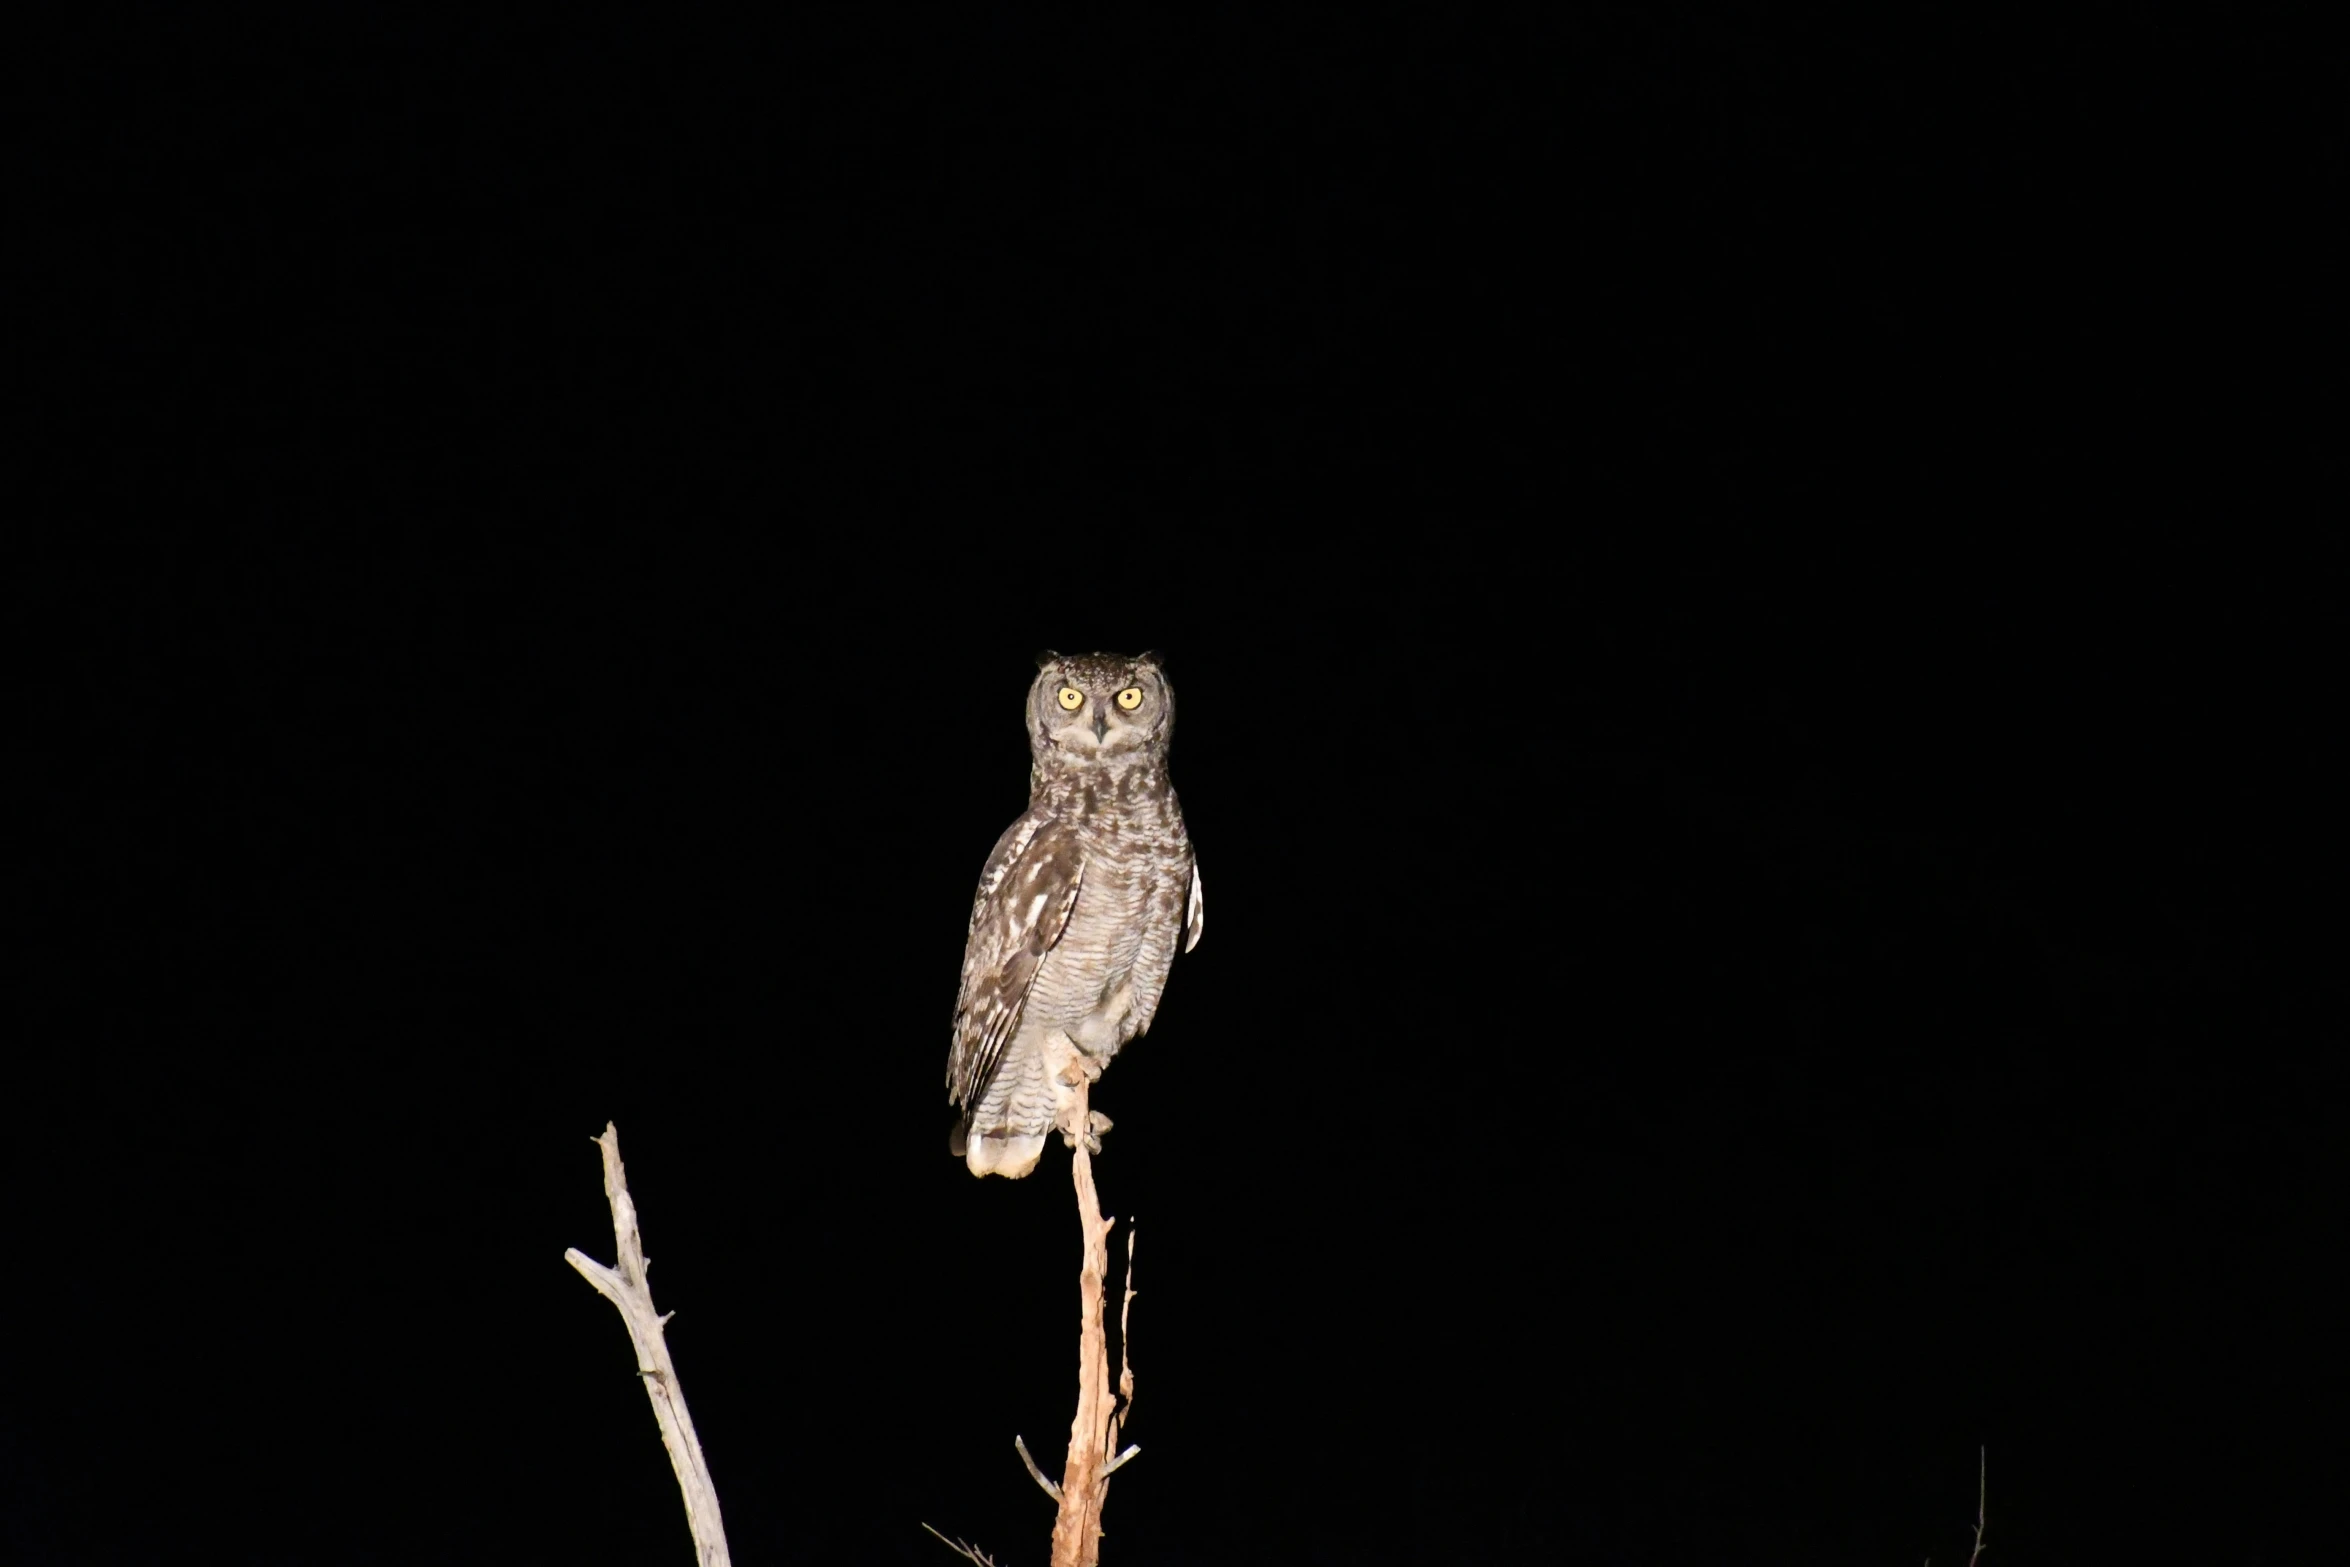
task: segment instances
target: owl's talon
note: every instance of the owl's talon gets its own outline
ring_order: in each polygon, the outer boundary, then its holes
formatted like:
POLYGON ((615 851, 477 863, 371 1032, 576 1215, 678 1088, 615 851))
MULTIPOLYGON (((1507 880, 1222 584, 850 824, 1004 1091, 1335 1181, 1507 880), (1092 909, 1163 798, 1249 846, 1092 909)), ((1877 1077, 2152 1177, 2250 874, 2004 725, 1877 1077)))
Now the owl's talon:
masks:
MULTIPOLYGON (((1109 1117, 1098 1111, 1089 1111, 1084 1139, 1088 1152, 1097 1155, 1102 1152, 1102 1135, 1111 1130, 1114 1124, 1109 1117)), ((1060 1131, 1064 1146, 1074 1150, 1078 1138, 1065 1127, 1060 1131)))

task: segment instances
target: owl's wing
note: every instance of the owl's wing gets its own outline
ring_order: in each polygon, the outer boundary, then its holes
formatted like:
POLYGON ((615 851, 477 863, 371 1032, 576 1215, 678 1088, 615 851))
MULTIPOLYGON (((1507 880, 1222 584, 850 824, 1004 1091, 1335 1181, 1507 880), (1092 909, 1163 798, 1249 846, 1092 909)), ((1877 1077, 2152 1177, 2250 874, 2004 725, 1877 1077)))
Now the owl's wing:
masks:
POLYGON ((1006 830, 983 872, 970 923, 947 1073, 949 1102, 967 1107, 977 1102, 1015 1030, 1042 958, 1061 940, 1078 896, 1083 870, 1082 851, 1074 833, 1033 811, 1006 830))

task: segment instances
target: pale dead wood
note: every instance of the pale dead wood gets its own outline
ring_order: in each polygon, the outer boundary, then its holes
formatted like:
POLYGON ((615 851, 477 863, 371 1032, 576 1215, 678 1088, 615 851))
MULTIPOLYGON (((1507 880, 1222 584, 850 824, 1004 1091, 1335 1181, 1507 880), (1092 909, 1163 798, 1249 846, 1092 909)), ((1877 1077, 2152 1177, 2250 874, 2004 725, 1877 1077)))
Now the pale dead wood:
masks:
POLYGON ((1125 1351, 1126 1314, 1132 1299, 1132 1233, 1130 1227, 1126 1301, 1121 1310, 1121 1373, 1116 1393, 1111 1386, 1104 1319, 1104 1282, 1108 1270, 1107 1237, 1113 1221, 1102 1217, 1084 1130, 1088 1125, 1088 1083, 1077 1081, 1068 1125, 1074 1129, 1073 1176, 1084 1243, 1080 1288, 1080 1393, 1061 1482, 1051 1561, 1054 1567, 1096 1567, 1099 1558, 1100 1522, 1110 1475, 1139 1450, 1117 1453, 1117 1440, 1133 1397, 1133 1376, 1125 1351), (1118 1394, 1124 1395, 1127 1410, 1120 1410, 1118 1394))
POLYGON ((601 1149, 606 1193, 611 1207, 618 1255, 616 1267, 606 1267, 573 1248, 565 1251, 565 1260, 621 1312, 636 1351, 639 1377, 651 1403, 683 1496, 700 1567, 730 1567, 717 1496, 663 1336, 668 1317, 655 1311, 646 1276, 650 1264, 643 1251, 635 1210, 626 1186, 615 1126, 610 1123, 596 1140, 601 1149))

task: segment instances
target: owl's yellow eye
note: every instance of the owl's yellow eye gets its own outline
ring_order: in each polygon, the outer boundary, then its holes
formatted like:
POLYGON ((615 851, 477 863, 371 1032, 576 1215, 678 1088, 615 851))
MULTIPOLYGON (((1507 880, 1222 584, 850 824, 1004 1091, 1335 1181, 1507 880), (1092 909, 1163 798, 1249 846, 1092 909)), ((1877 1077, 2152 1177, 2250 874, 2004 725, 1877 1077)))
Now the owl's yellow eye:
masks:
POLYGON ((1082 704, 1084 699, 1081 693, 1073 688, 1063 687, 1058 694, 1059 705, 1066 711, 1076 711, 1082 704))
POLYGON ((1131 712, 1138 708, 1142 700, 1143 694, 1139 687, 1130 687, 1118 693, 1116 700, 1118 706, 1123 710, 1131 712))

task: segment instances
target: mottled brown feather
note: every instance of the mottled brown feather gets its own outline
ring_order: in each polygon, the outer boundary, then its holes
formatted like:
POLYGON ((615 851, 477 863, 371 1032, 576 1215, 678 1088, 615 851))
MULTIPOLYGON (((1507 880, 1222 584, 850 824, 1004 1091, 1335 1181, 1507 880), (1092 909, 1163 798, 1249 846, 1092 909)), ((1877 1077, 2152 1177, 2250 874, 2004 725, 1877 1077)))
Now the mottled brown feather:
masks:
POLYGON ((1034 808, 1006 830, 984 869, 970 920, 947 1077, 950 1104, 967 1107, 977 1103, 1015 1030, 1040 963, 1066 932, 1082 883, 1083 855, 1075 834, 1034 808))

